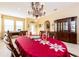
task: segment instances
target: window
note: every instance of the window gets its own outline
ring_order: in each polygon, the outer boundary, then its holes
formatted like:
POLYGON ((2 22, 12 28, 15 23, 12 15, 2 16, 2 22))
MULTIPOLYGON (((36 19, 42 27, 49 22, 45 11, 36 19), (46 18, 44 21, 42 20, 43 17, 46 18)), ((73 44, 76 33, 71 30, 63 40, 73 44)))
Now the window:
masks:
POLYGON ((13 20, 5 19, 4 22, 4 28, 5 32, 9 30, 10 31, 14 31, 14 21, 13 20))
POLYGON ((0 19, 0 33, 1 31, 1 26, 2 22, 1 21, 1 16, 0 19))
POLYGON ((24 30, 23 29, 23 21, 16 21, 16 31, 24 30))

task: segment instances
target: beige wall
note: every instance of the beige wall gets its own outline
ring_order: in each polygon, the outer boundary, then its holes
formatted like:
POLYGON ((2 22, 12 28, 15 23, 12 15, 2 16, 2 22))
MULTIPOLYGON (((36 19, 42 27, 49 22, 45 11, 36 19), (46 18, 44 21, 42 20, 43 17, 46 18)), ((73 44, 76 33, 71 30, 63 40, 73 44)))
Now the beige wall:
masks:
MULTIPOLYGON (((77 5, 78 6, 75 5, 73 6, 69 7, 71 8, 66 8, 60 11, 55 12, 57 11, 55 11, 53 14, 43 17, 41 17, 38 22, 38 24, 42 24, 43 25, 46 20, 49 20, 51 25, 51 32, 52 31, 54 31, 54 26, 52 26, 53 23, 54 25, 54 20, 55 20, 67 17, 77 16, 77 41, 79 44, 79 25, 78 27, 79 23, 79 6, 77 5)), ((42 29, 38 27, 38 31, 40 31, 42 29)), ((44 28, 44 27, 43 26, 43 28, 44 28)))

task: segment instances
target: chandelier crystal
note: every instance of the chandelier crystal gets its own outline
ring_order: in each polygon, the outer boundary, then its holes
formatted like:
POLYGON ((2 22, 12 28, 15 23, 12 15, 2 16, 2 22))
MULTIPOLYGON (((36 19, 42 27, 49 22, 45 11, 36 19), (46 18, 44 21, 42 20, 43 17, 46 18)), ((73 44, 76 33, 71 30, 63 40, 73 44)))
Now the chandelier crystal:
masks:
POLYGON ((44 5, 38 2, 32 2, 31 5, 32 11, 28 11, 28 14, 31 15, 32 15, 37 18, 41 16, 45 15, 45 13, 47 12, 43 11, 44 5))

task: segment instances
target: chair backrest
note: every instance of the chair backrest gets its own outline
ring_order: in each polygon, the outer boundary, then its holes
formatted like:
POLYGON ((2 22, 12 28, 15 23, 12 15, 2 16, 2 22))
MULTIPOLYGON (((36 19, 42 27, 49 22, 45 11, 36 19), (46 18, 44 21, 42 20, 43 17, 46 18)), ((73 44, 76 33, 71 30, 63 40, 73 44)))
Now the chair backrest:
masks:
POLYGON ((8 33, 10 33, 8 32, 6 33, 5 34, 5 35, 3 39, 6 44, 8 44, 12 43, 11 39, 8 33))
POLYGON ((44 40, 47 40, 48 37, 47 37, 46 33, 43 33, 41 37, 43 41, 44 40))
POLYGON ((4 40, 6 40, 10 43, 6 44, 7 47, 11 52, 14 57, 19 57, 20 56, 17 51, 14 47, 10 36, 9 31, 7 31, 7 38, 4 40))
POLYGON ((11 36, 9 32, 10 31, 7 31, 9 43, 12 44, 11 36))
POLYGON ((28 31, 20 31, 20 35, 26 35, 26 32, 28 31))

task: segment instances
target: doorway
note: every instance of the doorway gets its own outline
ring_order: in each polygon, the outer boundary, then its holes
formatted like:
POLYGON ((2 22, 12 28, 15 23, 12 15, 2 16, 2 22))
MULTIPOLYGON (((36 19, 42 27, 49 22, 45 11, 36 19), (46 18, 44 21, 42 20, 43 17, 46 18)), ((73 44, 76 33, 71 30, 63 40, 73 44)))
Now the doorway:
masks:
POLYGON ((31 23, 30 26, 30 31, 32 34, 36 34, 36 28, 34 23, 31 23))

